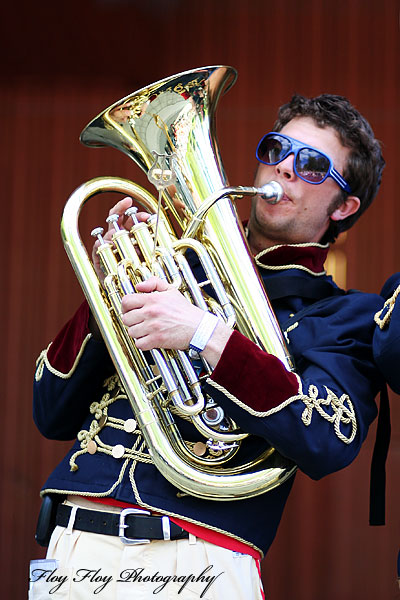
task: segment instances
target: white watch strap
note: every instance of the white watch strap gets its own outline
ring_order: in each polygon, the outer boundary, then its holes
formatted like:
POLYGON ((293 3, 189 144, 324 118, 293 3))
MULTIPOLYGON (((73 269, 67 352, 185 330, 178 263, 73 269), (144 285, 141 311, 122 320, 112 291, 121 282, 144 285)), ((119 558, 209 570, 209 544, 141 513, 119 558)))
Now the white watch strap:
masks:
POLYGON ((209 312, 205 312, 189 344, 189 348, 199 353, 204 350, 204 349, 211 337, 218 323, 218 318, 213 314, 209 312))

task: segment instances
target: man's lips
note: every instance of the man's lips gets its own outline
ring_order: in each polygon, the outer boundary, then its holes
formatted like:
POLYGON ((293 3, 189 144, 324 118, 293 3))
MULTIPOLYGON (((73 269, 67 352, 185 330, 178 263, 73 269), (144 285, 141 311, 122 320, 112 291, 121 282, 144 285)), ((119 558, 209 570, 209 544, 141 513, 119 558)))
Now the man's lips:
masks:
POLYGON ((270 202, 267 200, 266 199, 266 203, 274 206, 281 204, 283 202, 292 202, 291 198, 287 195, 284 193, 278 202, 270 202))
POLYGON ((284 193, 280 201, 280 202, 287 201, 291 202, 291 198, 284 193))

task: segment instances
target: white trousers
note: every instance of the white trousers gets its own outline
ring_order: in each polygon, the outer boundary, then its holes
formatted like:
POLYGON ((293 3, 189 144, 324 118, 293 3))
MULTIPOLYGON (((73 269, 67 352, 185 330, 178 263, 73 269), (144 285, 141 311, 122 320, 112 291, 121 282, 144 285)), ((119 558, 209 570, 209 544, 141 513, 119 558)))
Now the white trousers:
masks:
MULTIPOLYGON (((91 533, 57 526, 52 535, 46 559, 31 562, 29 600, 87 600, 91 598, 102 600, 146 600, 152 598, 159 600, 226 600, 260 600, 264 599, 258 561, 248 555, 231 551, 202 540, 191 535, 189 539, 170 541, 153 541, 147 544, 125 545, 118 537, 91 533)), ((66 501, 70 505, 89 506, 93 510, 104 510, 104 506, 89 504, 82 498, 72 502, 66 501)), ((121 512, 119 508, 107 506, 107 512, 121 512)))

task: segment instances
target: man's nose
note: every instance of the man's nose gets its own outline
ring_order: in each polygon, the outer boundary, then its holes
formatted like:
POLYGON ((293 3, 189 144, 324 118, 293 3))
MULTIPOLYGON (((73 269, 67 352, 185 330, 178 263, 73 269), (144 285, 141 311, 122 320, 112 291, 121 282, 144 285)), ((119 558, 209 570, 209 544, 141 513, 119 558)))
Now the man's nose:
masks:
POLYGON ((276 165, 275 166, 275 170, 277 174, 287 179, 292 179, 295 177, 294 164, 294 155, 290 153, 287 157, 276 165))

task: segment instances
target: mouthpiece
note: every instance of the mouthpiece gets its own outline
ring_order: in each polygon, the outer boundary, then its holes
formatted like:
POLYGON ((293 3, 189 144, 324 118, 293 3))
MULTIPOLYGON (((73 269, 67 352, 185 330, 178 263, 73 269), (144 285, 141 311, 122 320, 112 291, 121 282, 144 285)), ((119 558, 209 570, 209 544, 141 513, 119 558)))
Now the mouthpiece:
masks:
POLYGON ((281 185, 274 181, 269 182, 271 183, 266 184, 260 188, 259 187, 259 192, 262 198, 266 200, 270 204, 274 204, 278 203, 281 199, 283 195, 283 189, 281 185))

